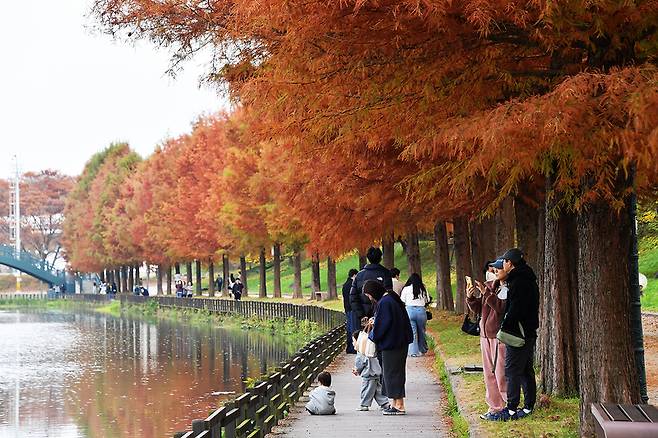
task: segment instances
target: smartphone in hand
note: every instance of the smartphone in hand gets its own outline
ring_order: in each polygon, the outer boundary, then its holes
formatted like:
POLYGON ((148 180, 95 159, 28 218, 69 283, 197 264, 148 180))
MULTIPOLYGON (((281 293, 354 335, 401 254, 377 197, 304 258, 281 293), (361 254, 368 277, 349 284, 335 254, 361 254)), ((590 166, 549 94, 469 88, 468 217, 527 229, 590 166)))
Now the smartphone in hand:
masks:
POLYGON ((467 290, 473 287, 473 285, 472 278, 469 276, 465 276, 466 288, 467 290))

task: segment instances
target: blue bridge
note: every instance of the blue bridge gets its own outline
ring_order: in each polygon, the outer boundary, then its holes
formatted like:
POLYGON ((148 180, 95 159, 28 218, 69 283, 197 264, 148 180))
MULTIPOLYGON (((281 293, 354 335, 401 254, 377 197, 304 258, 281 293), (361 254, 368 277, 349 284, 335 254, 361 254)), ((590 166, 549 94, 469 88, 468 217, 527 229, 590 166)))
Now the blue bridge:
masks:
POLYGON ((19 258, 14 248, 6 245, 0 245, 0 264, 11 267, 47 283, 50 287, 66 285, 67 291, 72 284, 63 271, 54 270, 44 261, 25 251, 21 251, 19 258))

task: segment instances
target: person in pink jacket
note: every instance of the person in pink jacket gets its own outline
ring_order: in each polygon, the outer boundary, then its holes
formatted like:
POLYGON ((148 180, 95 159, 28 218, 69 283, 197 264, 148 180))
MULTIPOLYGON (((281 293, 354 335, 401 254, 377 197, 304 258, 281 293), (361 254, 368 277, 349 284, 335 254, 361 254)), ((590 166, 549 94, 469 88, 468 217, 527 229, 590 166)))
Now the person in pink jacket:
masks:
POLYGON ((474 312, 480 315, 480 341, 483 364, 483 372, 486 391, 485 399, 489 409, 480 418, 491 421, 504 421, 501 413, 505 408, 507 403, 505 368, 505 345, 496 339, 496 335, 499 329, 505 312, 507 295, 507 287, 505 283, 506 274, 502 267, 502 260, 498 260, 487 264, 486 268, 493 267, 497 278, 492 281, 488 281, 483 284, 476 281, 476 285, 467 291, 467 306, 474 312))

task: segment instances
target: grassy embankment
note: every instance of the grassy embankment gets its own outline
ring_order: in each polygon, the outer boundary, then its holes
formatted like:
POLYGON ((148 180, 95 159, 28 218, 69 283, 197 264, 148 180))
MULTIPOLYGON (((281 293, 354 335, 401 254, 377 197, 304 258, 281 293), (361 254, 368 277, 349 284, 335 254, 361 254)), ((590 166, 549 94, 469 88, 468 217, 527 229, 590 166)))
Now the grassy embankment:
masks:
POLYGON ((648 284, 643 293, 641 300, 642 306, 642 310, 653 312, 658 312, 658 279, 654 278, 655 275, 658 271, 658 248, 652 248, 640 240, 639 249, 640 258, 639 261, 639 271, 645 275, 648 280, 648 284))

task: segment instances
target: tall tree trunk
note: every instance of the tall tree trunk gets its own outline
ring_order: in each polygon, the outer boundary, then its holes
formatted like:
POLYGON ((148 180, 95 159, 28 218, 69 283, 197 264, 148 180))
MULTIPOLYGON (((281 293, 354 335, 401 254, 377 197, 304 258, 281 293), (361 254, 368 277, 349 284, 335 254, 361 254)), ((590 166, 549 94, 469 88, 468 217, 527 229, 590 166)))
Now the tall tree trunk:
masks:
POLYGON ((470 232, 470 240, 472 259, 472 272, 474 277, 482 281, 485 279, 484 268, 485 263, 494 259, 501 254, 496 253, 495 242, 495 218, 485 218, 469 224, 470 232))
POLYGON ((128 270, 126 266, 121 266, 121 292, 125 293, 126 292, 131 292, 133 291, 129 291, 127 283, 128 270))
POLYGON ((328 295, 328 299, 337 299, 337 287, 336 268, 336 264, 332 257, 327 257, 327 273, 328 295))
POLYGON ((540 208, 537 204, 530 201, 519 196, 515 198, 514 206, 515 210, 517 244, 524 254, 524 257, 529 265, 534 269, 537 267, 537 263, 539 250, 539 242, 538 237, 540 208))
POLYGON ((156 294, 158 295, 162 295, 163 293, 163 267, 162 263, 157 265, 156 280, 156 294))
POLYGON ((273 250, 273 277, 274 285, 273 283, 274 291, 274 297, 279 298, 282 296, 281 291, 281 243, 275 243, 273 250))
POLYGON ((172 294, 172 268, 170 264, 168 264, 166 268, 166 292, 167 296, 172 294))
POLYGON ((415 273, 422 277, 421 264, 421 260, 419 244, 419 239, 417 226, 415 225, 408 227, 407 238, 408 245, 407 252, 408 269, 409 275, 415 273))
POLYGON ((180 268, 180 264, 177 262, 174 264, 175 274, 180 275, 181 271, 180 268))
POLYGON ((435 225, 434 229, 435 249, 436 271, 436 284, 437 304, 440 309, 454 311, 454 302, 452 292, 450 274, 450 262, 449 255, 448 240, 445 221, 438 221, 435 225))
MULTIPOLYGON (((134 276, 135 285, 147 287, 149 286, 144 285, 141 277, 140 276, 140 269, 141 265, 137 263, 134 267, 135 271, 134 276)), ((149 265, 147 265, 147 276, 149 272, 149 265)))
POLYGON ((295 250, 293 257, 294 273, 293 296, 293 298, 302 298, 303 296, 302 290, 301 271, 301 255, 299 251, 295 250))
POLYGON ((105 269, 102 269, 99 274, 99 278, 101 283, 107 282, 106 281, 105 269))
POLYGON ((631 338, 630 276, 629 272, 632 225, 627 209, 618 214, 607 204, 598 202, 588 206, 578 214, 577 222, 578 240, 578 280, 583 289, 579 296, 579 371, 581 435, 592 435, 594 431, 589 403, 600 401, 615 403, 640 403, 640 389, 631 338))
POLYGON ((186 262, 186 272, 187 282, 191 282, 193 278, 192 275, 192 262, 186 262))
POLYGON ((495 216, 496 233, 495 237, 496 247, 495 245, 496 255, 502 255, 506 250, 515 247, 515 238, 514 234, 515 230, 515 224, 513 198, 509 195, 500 205, 497 210, 495 216))
POLYGON ((134 291, 135 279, 133 271, 133 267, 131 264, 128 268, 127 289, 130 293, 134 291))
POLYGON ((311 266, 312 276, 312 289, 313 293, 321 291, 320 267, 319 256, 319 252, 314 252, 312 256, 311 266))
POLYGON ((194 263, 195 263, 195 295, 197 296, 201 296, 202 294, 202 276, 201 261, 197 258, 194 263))
POLYGON ((263 298, 267 297, 266 272, 266 266, 265 249, 264 247, 260 249, 259 258, 259 282, 260 280, 259 289, 259 298, 263 298))
MULTIPOLYGON (((550 195, 545 203, 544 258, 542 265, 544 269, 542 279, 543 287, 540 293, 540 303, 541 313, 538 349, 538 354, 541 367, 541 385, 546 393, 559 396, 575 395, 578 391, 578 360, 577 356, 578 310, 578 273, 577 246, 578 240, 575 216, 563 211, 557 211, 558 198, 550 195)), ((547 181, 547 194, 552 192, 550 177, 547 181)))
POLYGON ((222 273, 223 277, 222 292, 222 297, 229 297, 228 284, 230 276, 230 271, 229 254, 222 254, 222 273))
POLYGON ((464 217, 460 217, 455 219, 453 223, 454 227, 454 241, 456 262, 457 290, 455 306, 456 313, 466 313, 465 296, 465 276, 472 276, 472 268, 470 248, 468 220, 464 217))
POLYGON ((244 287, 243 290, 242 296, 247 297, 248 295, 247 271, 246 268, 246 259, 244 255, 243 254, 240 258, 240 277, 244 287))
POLYGON ((208 265, 208 277, 209 283, 208 287, 209 297, 214 297, 215 295, 215 280, 214 267, 214 263, 212 259, 210 259, 208 265))
POLYGON ((366 249, 359 249, 358 252, 359 267, 357 268, 360 270, 368 263, 366 255, 366 249))
POLYGON ((392 232, 386 234, 382 239, 383 262, 383 266, 390 270, 394 267, 394 235, 392 232))

